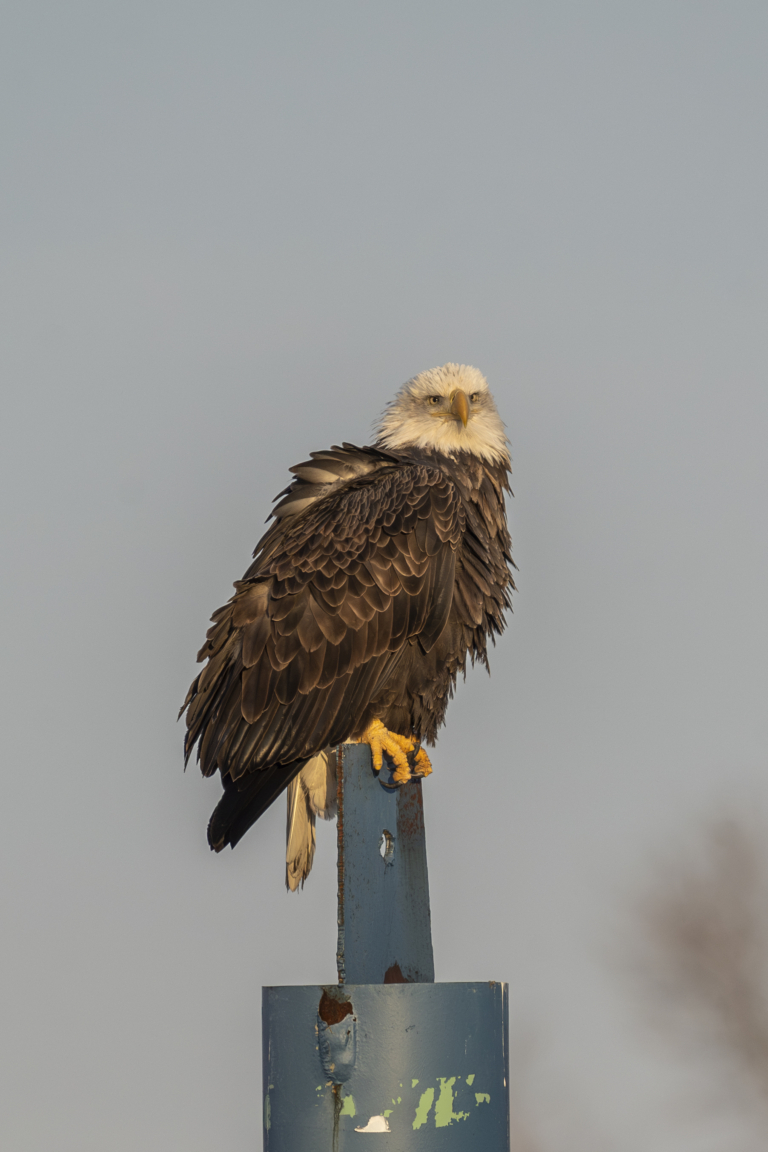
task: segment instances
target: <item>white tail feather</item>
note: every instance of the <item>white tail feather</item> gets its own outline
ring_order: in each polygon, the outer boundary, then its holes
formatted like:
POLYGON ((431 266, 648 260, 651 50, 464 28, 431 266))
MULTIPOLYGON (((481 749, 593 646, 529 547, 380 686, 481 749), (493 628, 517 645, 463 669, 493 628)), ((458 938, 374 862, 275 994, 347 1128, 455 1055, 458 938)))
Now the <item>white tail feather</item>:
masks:
POLYGON ((316 815, 326 820, 336 817, 336 782, 335 759, 330 749, 326 749, 307 762, 299 773, 290 783, 287 790, 286 869, 286 886, 291 892, 303 885, 312 868, 316 841, 316 815))

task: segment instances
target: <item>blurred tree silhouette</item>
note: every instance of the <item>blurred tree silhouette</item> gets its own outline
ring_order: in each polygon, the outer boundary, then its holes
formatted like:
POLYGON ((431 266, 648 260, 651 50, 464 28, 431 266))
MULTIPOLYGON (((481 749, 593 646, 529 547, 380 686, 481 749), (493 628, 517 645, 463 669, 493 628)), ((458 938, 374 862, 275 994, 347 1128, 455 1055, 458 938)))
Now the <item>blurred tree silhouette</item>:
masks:
POLYGON ((636 905, 632 965, 636 989, 654 1024, 706 1089, 706 1109, 702 1112, 703 1093, 698 1096, 697 1115, 724 1121, 729 1115, 751 1129, 755 1147, 768 1147, 768 863, 762 845, 766 837, 746 818, 719 817, 707 827, 694 852, 667 859, 659 868, 636 905))
MULTIPOLYGON (((630 905, 629 966, 632 987, 644 1015, 680 1062, 693 1088, 690 1114, 702 1130, 702 1147, 730 1152, 763 1152, 768 1146, 768 849, 768 836, 751 816, 730 816, 710 821, 689 851, 679 847, 660 861, 637 899, 630 905)), ((511 1152, 551 1152, 564 1146, 561 1139, 550 1134, 544 1116, 528 1106, 525 1084, 531 1073, 526 1059, 513 1076, 511 1152)), ((585 1147, 586 1130, 570 1135, 585 1147)), ((627 940, 624 936, 622 967, 626 972, 627 940)))

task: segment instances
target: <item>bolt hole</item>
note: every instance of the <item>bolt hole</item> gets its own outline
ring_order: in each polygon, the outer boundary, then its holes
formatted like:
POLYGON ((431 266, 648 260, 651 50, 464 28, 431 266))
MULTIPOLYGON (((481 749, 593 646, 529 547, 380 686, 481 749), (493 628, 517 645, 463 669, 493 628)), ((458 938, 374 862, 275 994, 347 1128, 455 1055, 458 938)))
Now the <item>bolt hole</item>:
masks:
POLYGON ((386 866, 394 864, 394 857, 395 841, 393 836, 388 830, 384 829, 382 833, 379 845, 379 852, 386 866))

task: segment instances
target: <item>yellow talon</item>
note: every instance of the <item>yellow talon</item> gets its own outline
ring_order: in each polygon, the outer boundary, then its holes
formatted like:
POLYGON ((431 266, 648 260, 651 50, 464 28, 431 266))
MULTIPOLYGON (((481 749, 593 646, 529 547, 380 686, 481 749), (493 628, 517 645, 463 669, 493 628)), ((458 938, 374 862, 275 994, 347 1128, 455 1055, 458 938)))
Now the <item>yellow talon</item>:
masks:
POLYGON ((431 774, 433 770, 428 756, 424 749, 420 747, 415 758, 415 776, 425 777, 431 774))
MULTIPOLYGON (((383 753, 387 753, 396 767, 392 778, 394 783, 403 784, 411 779, 412 774, 407 755, 416 752, 418 742, 413 739, 388 730, 380 720, 373 720, 362 735, 360 741, 368 744, 371 749, 374 769, 379 773, 383 764, 383 753)), ((420 747, 415 757, 416 774, 423 776, 430 774, 432 770, 426 754, 420 747)))

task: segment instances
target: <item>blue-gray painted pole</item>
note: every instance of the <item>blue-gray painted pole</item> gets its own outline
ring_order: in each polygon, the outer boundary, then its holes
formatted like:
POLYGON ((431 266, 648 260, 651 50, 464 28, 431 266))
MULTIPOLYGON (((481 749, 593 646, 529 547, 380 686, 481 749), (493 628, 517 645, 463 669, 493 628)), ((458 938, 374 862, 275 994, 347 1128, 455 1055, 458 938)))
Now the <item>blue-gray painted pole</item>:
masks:
POLYGON ((339 908, 338 985, 263 988, 264 1152, 345 1152, 365 1145, 371 1135, 385 1135, 387 1152, 509 1152, 508 1031, 507 985, 498 982, 434 984, 425 837, 420 780, 391 789, 389 773, 374 774, 367 746, 347 745, 339 750, 339 908))
POLYGON ((417 778, 402 787, 395 786, 386 763, 380 774, 373 770, 370 751, 367 745, 342 745, 337 754, 338 802, 338 912, 339 934, 337 966, 340 983, 379 984, 410 982, 433 983, 434 974, 426 849, 421 780, 417 778))

